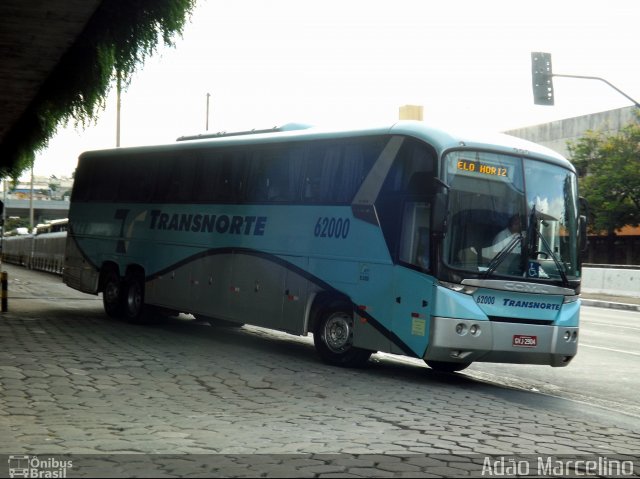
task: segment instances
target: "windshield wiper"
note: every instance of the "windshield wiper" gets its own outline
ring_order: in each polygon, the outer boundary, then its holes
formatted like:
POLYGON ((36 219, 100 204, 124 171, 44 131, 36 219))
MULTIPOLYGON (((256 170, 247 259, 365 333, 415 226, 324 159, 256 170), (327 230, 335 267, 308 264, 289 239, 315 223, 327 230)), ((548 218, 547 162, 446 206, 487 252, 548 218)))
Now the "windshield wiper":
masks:
POLYGON ((523 242, 523 247, 521 253, 521 267, 523 271, 527 271, 528 264, 528 260, 536 250, 537 228, 536 226, 537 220, 536 206, 534 204, 529 215, 526 233, 526 241, 523 242))
POLYGON ((562 264, 558 259, 543 235, 540 234, 536 228, 536 233, 542 241, 543 245, 547 250, 549 255, 551 256, 562 280, 563 286, 568 287, 569 285, 568 279, 566 274, 564 270, 564 266, 562 264))
POLYGON ((490 262, 486 271, 484 272, 483 277, 486 278, 490 276, 497 268, 508 256, 518 243, 522 241, 522 234, 518 234, 513 236, 509 242, 490 262))
POLYGON ((529 216, 529 222, 526 235, 527 235, 527 240, 525 248, 523 248, 523 264, 527 258, 533 260, 536 253, 536 240, 539 238, 553 260, 556 267, 562 280, 563 286, 570 286, 563 266, 553 252, 547 241, 539 231, 537 225, 537 214, 535 205, 534 205, 529 216))

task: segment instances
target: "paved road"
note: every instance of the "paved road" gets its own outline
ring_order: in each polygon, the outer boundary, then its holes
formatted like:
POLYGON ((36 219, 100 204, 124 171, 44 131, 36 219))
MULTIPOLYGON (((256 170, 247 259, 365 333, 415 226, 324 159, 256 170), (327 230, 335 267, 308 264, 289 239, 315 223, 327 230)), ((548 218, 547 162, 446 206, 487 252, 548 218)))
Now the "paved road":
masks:
POLYGON ((571 399, 593 405, 597 404, 614 413, 624 413, 620 420, 627 421, 627 415, 640 420, 640 323, 640 312, 588 307, 583 307, 581 311, 581 326, 579 346, 579 353, 569 366, 564 368, 550 368, 526 365, 492 364, 475 363, 464 373, 478 378, 526 390, 542 392, 551 395, 571 399))
POLYGON ((528 459, 556 455, 609 458, 624 455, 619 461, 634 461, 634 473, 640 472, 640 420, 586 404, 514 388, 471 375, 434 373, 425 366, 378 354, 366 369, 352 370, 328 367, 318 361, 310 338, 301 338, 257 328, 225 329, 185 320, 167 320, 148 327, 105 319, 99 299, 64 288, 57 277, 6 266, 10 276, 10 311, 0 318, 0 453, 33 455, 72 454, 74 475, 126 477, 139 474, 166 476, 195 475, 237 477, 273 476, 324 477, 427 476, 436 477, 479 476, 487 456, 514 454, 528 459))

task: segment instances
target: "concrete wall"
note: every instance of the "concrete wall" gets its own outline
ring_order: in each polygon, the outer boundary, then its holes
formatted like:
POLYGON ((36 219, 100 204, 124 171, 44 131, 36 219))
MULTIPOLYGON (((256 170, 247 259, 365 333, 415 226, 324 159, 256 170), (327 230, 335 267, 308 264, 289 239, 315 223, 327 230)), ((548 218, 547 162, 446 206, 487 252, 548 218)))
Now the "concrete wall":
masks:
POLYGON ((569 158, 569 154, 566 144, 568 140, 575 141, 582 136, 588 130, 598 130, 616 132, 635 119, 634 113, 635 107, 632 106, 588 115, 555 121, 548 123, 506 131, 505 133, 543 145, 569 158))
POLYGON ((640 297, 640 269, 597 268, 590 268, 584 267, 582 270, 582 292, 587 293, 604 294, 618 296, 640 297))

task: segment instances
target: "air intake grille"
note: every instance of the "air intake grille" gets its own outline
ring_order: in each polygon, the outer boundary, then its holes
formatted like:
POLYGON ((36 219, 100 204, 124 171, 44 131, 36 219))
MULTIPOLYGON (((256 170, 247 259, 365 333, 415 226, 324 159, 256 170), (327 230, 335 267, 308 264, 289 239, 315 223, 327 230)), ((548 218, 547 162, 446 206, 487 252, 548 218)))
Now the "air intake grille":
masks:
POLYGON ((507 317, 489 316, 489 320, 494 322, 513 323, 522 324, 545 325, 552 325, 554 321, 552 320, 539 320, 533 319, 515 318, 507 317))

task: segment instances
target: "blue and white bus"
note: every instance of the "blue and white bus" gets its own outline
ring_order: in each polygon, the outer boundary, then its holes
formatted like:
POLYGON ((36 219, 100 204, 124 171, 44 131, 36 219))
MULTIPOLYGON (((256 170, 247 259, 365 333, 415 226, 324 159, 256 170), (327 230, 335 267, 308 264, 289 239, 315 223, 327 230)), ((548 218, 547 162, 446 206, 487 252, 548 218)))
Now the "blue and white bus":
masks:
POLYGON ((581 218, 575 169, 567 160, 550 150, 502 134, 490 139, 460 136, 409 121, 373 129, 330 131, 298 126, 243 134, 224 134, 182 138, 174 144, 87 152, 80 156, 70 206, 64 282, 71 287, 92 294, 102 293, 107 315, 138 320, 156 312, 189 313, 199 318, 236 325, 250 324, 301 335, 312 333, 319 356, 327 363, 343 366, 360 366, 376 351, 422 358, 435 370, 459 371, 475 361, 522 363, 566 366, 577 353, 579 313, 581 218))

